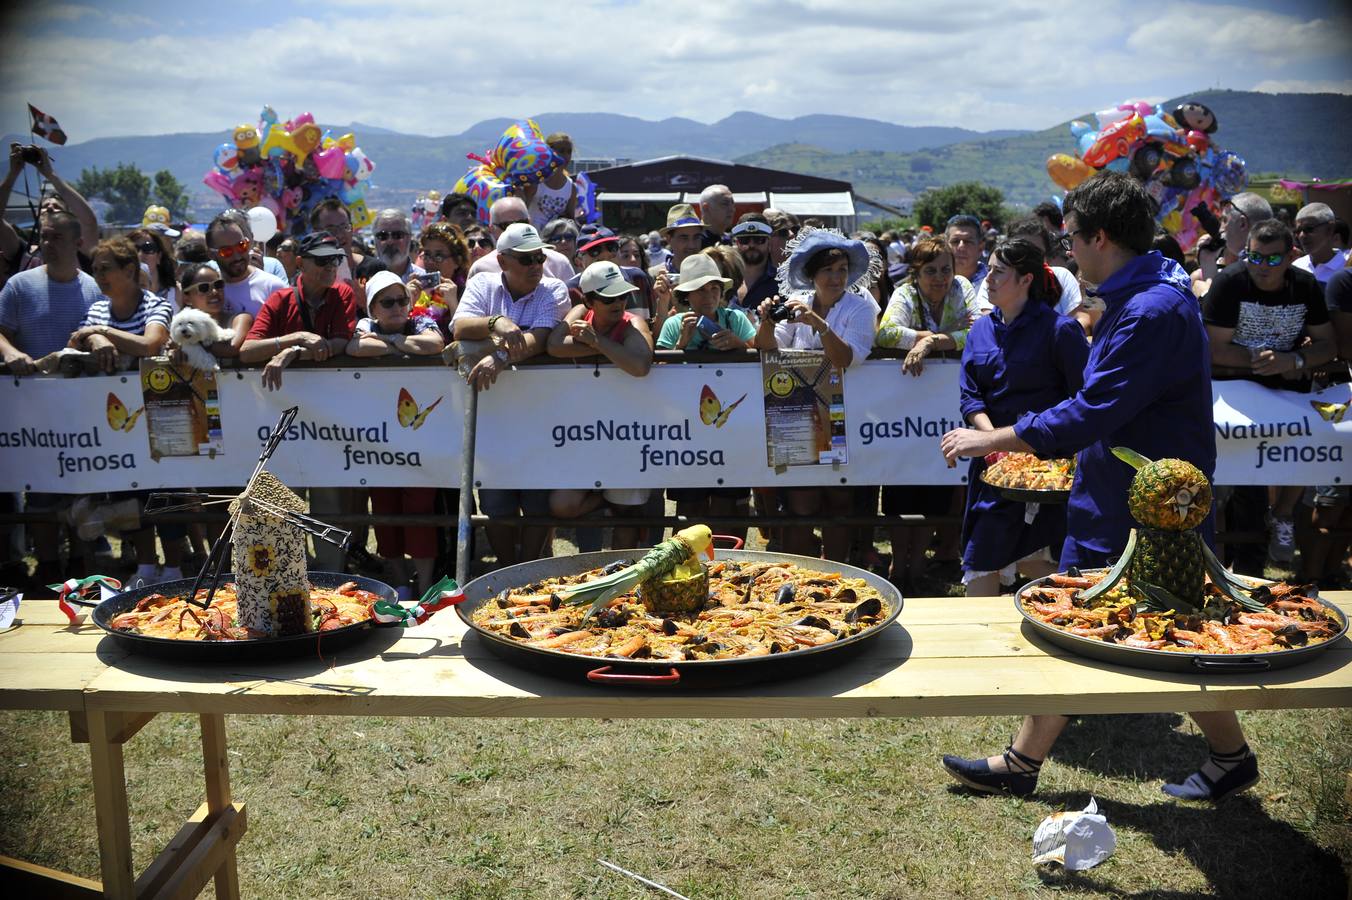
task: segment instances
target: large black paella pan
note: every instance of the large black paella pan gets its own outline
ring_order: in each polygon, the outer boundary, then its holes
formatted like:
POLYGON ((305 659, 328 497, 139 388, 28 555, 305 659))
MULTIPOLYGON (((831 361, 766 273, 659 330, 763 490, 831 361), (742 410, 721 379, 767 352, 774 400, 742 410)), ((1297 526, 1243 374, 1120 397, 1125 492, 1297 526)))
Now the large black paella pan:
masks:
POLYGON ((883 598, 891 612, 878 624, 832 643, 772 655, 725 659, 700 659, 683 661, 610 659, 530 646, 478 626, 474 621, 475 611, 496 600, 501 592, 557 577, 574 575, 620 562, 632 562, 643 551, 619 550, 543 559, 499 569, 471 581, 463 588, 467 599, 455 608, 474 636, 466 639, 480 641, 501 658, 534 671, 567 679, 612 685, 723 688, 808 675, 835 667, 865 651, 868 645, 894 623, 904 602, 898 589, 885 579, 865 570, 829 561, 786 554, 737 550, 718 550, 717 560, 744 565, 763 563, 791 564, 804 571, 834 574, 864 581, 883 598))

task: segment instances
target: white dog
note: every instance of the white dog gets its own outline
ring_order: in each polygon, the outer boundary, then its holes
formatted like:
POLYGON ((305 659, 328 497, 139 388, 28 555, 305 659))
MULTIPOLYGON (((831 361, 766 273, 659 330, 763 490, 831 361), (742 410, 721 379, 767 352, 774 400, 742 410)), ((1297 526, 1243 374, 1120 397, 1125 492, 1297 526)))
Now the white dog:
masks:
POLYGON ((231 342, 235 336, 234 330, 223 328, 207 313, 197 309, 185 307, 174 315, 169 328, 171 340, 180 348, 191 366, 198 369, 212 371, 219 370, 219 365, 215 357, 206 349, 209 345, 222 341, 231 342))

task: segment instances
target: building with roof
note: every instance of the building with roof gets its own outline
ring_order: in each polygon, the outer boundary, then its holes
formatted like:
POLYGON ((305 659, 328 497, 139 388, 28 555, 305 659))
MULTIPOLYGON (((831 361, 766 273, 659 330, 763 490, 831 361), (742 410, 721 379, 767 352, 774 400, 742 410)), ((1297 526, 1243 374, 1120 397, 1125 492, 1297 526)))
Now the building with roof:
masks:
POLYGON ((852 186, 849 182, 739 164, 728 161, 692 156, 668 156, 589 172, 589 177, 597 186, 597 199, 605 226, 628 233, 658 229, 665 224, 667 211, 674 203, 685 202, 698 206, 699 195, 708 185, 724 184, 733 192, 738 215, 771 207, 805 218, 814 216, 830 226, 853 231, 857 221, 852 186))

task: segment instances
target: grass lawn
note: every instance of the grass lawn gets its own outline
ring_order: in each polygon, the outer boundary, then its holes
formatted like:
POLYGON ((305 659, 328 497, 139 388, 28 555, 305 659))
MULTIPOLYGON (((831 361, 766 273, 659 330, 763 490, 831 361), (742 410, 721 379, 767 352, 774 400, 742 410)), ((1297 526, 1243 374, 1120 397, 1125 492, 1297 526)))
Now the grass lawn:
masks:
MULTIPOLYGON (((1093 717, 1073 723, 1046 769, 1035 800, 974 796, 952 784, 936 764, 941 752, 971 753, 1002 747, 1017 724, 1013 718, 862 720, 449 720, 365 718, 228 717, 234 794, 249 804, 249 829, 240 846, 241 889, 246 897, 536 897, 619 898, 659 896, 595 863, 600 856, 694 898, 1040 897, 1060 893, 1099 897, 1345 897, 1352 845, 1345 779, 1352 766, 1352 711, 1244 713, 1251 742, 1261 757, 1264 779, 1250 794, 1214 808, 1172 805, 1158 792, 1161 778, 1186 774, 1205 749, 1190 721, 1174 715, 1093 717), (1083 806, 1092 793, 1118 833, 1117 855, 1085 874, 1036 869, 1029 863, 1032 828, 1048 813, 1083 806)), ((55 713, 1 713, 0 852, 96 878, 99 869, 86 749, 69 744, 65 717, 55 713)), ((136 866, 144 866, 201 800, 201 763, 195 716, 161 715, 125 746, 136 866)))

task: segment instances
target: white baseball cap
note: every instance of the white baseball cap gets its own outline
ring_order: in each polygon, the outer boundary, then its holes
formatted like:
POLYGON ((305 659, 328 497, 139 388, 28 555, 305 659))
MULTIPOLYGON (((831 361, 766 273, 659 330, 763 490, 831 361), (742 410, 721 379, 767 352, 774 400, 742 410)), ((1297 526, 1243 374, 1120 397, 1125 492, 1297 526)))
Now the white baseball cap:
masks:
POLYGON ((552 249, 552 245, 545 243, 536 228, 527 223, 515 223, 506 227, 496 243, 496 250, 505 251, 526 252, 545 249, 552 249))
POLYGON ((620 269, 615 263, 607 261, 599 261, 589 265, 582 273, 579 283, 579 289, 585 294, 596 293, 606 297, 614 297, 640 290, 625 280, 620 269))

